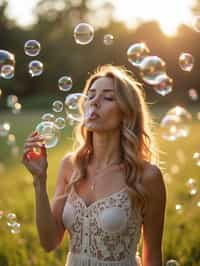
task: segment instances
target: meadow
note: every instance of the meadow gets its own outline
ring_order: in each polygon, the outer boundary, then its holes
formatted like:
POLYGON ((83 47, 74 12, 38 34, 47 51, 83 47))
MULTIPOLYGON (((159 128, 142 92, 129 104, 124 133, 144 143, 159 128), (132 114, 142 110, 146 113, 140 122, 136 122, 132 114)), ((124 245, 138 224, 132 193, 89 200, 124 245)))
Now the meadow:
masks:
MULTIPOLYGON (((19 148, 19 155, 16 151, 12 152, 12 147, 6 144, 6 137, 0 137, 0 209, 5 213, 0 220, 0 266, 60 266, 65 264, 68 248, 68 237, 66 235, 61 245, 53 252, 47 253, 41 248, 38 237, 35 222, 35 213, 34 192, 32 182, 32 178, 21 163, 21 156, 24 140, 29 133, 33 130, 39 121, 43 111, 22 111, 21 114, 14 115, 9 112, 1 113, 1 118, 5 121, 9 121, 11 125, 10 133, 16 134, 16 143, 19 148), (7 225, 5 215, 10 212, 16 213, 17 220, 21 225, 21 231, 17 234, 11 234, 7 225)), ((159 128, 156 129, 157 141, 162 152, 161 156, 163 170, 167 191, 167 200, 166 215, 163 239, 164 266, 168 260, 173 259, 177 260, 181 266, 200 266, 200 242, 199 227, 200 207, 196 206, 200 199, 199 195, 200 183, 200 169, 195 163, 193 156, 194 152, 200 152, 199 142, 200 122, 196 119, 193 120, 189 136, 174 142, 169 142, 165 141, 161 138, 159 128), (190 177, 196 180, 197 193, 193 195, 189 193, 187 182, 190 177), (182 205, 182 210, 176 210, 176 204, 182 205)), ((56 147, 48 150, 48 183, 47 183, 49 198, 53 196, 57 173, 60 161, 66 152, 70 151, 72 146, 72 127, 69 124, 61 133, 60 141, 56 147)), ((156 114, 159 119, 163 112, 157 111, 156 114)))

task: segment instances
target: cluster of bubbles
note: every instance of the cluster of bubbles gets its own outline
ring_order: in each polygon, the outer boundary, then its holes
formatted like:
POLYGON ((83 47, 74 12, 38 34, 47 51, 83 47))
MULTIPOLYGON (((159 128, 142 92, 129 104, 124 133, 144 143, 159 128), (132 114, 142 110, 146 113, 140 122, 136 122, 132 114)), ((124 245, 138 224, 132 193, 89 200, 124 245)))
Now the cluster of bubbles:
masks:
POLYGON ((15 55, 10 52, 6 50, 0 50, 0 77, 6 79, 12 79, 14 77, 15 73, 15 55))
POLYGON ((166 65, 165 61, 161 58, 155 55, 150 55, 150 51, 146 44, 143 42, 139 42, 141 43, 135 43, 130 45, 127 50, 127 54, 128 60, 134 67, 138 68, 140 75, 144 82, 153 87, 156 92, 161 95, 164 96, 168 94, 172 91, 173 85, 173 79, 168 76, 166 72, 166 65))
POLYGON ((0 210, 0 220, 3 220, 4 219, 9 229, 10 233, 15 234, 21 233, 20 232, 21 224, 17 222, 17 218, 15 213, 5 213, 4 211, 0 210))

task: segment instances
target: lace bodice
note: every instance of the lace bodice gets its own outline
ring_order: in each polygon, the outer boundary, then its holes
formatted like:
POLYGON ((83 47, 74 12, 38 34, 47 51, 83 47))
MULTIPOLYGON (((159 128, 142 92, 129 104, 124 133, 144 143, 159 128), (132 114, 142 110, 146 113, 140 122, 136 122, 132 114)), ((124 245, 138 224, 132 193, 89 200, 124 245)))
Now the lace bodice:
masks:
POLYGON ((91 205, 87 206, 82 198, 78 194, 74 186, 73 185, 66 202, 63 211, 63 217, 62 217, 64 225, 68 232, 70 237, 69 254, 74 256, 69 264, 70 258, 68 257, 68 265, 96 265, 116 265, 133 266, 138 265, 135 259, 135 255, 137 250, 137 246, 140 236, 141 231, 142 217, 139 209, 133 208, 131 206, 131 202, 128 194, 127 187, 126 187, 119 191, 94 202, 91 205), (90 259, 90 263, 79 263, 80 258, 90 259), (96 263, 91 264, 91 260, 96 263))

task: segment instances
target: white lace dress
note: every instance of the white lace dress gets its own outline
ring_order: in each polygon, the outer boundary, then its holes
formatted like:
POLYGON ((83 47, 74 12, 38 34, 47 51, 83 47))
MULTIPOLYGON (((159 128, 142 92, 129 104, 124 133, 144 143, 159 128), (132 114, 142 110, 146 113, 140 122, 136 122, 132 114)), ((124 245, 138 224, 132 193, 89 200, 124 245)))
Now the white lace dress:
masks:
POLYGON ((142 218, 139 209, 132 209, 130 200, 127 189, 126 187, 119 191, 101 199, 96 201, 87 207, 85 202, 78 194, 73 185, 66 202, 63 211, 63 222, 69 234, 69 251, 67 257, 66 266, 136 266, 141 265, 140 257, 136 256, 137 247, 140 237, 141 232, 142 218))

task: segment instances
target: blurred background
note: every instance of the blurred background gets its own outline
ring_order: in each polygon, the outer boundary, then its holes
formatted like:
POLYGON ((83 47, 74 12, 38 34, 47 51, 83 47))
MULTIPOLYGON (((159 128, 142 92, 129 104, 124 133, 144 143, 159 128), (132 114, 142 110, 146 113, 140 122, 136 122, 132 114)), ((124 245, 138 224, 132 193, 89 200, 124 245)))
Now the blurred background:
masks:
MULTIPOLYGON (((200 266, 200 244, 199 229, 200 199, 199 195, 200 177, 200 99, 200 51, 199 47, 200 35, 200 0, 151 1, 143 0, 138 1, 126 0, 36 0, 22 1, 12 0, 8 1, 0 0, 0 50, 5 50, 15 55, 15 75, 11 78, 0 77, 0 218, 0 266, 33 265, 64 265, 68 248, 68 241, 64 241, 60 247, 53 252, 46 254, 40 246, 36 230, 34 212, 34 197, 31 177, 25 170, 20 162, 24 139, 39 123, 43 114, 52 112, 52 104, 57 110, 53 114, 62 116, 59 140, 53 149, 48 149, 49 163, 48 192, 51 199, 54 191, 59 162, 66 152, 71 150, 73 141, 72 137, 73 121, 65 120, 66 112, 59 104, 55 105, 55 101, 64 101, 69 92, 59 89, 58 80, 64 76, 70 77, 73 85, 69 93, 78 93, 82 91, 86 80, 98 65, 109 63, 127 67, 143 85, 149 107, 157 126, 155 132, 159 146, 162 152, 163 172, 167 187, 168 197, 165 228, 163 241, 164 265, 171 266, 200 266), (159 89, 165 93, 159 93, 152 85, 145 81, 138 68, 133 64, 128 56, 128 50, 133 44, 144 43, 148 48, 149 54, 161 58, 164 63, 171 81, 159 89), (81 45, 74 37, 74 28, 81 23, 88 23, 94 29, 94 38, 86 45, 81 45), (41 51, 34 58, 27 55, 24 46, 28 40, 37 40, 41 46, 41 51), (43 63, 43 70, 39 75, 31 76, 27 67, 32 59, 39 60, 43 63), (181 124, 177 125, 175 120, 171 121, 166 115, 173 108, 172 115, 181 117, 181 124), (174 125, 183 132, 182 137, 169 136, 169 130, 174 131, 174 125), (191 56, 180 61, 180 56, 184 53, 191 56), (183 109, 173 110, 178 106, 183 109), (107 33, 110 37, 105 41, 107 33)), ((0 67, 2 62, 0 56, 0 67)))

